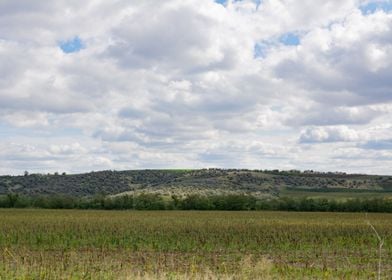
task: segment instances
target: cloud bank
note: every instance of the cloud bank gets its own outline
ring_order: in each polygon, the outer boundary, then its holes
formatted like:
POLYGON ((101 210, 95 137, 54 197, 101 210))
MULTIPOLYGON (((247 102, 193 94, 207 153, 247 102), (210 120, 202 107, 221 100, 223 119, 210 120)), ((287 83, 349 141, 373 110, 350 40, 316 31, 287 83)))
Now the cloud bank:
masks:
POLYGON ((21 174, 25 170, 32 172, 82 172, 101 169, 232 167, 266 169, 303 169, 392 174, 392 1, 332 0, 328 1, 252 0, 232 1, 195 0, 141 1, 72 1, 4 0, 0 5, 0 174, 21 174))

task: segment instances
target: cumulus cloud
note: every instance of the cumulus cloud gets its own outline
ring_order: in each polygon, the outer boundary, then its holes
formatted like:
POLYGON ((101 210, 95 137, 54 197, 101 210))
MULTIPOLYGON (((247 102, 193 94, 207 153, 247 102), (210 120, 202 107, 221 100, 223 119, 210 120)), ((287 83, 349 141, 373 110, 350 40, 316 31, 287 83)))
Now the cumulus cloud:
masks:
POLYGON ((376 164, 389 162, 392 116, 392 14, 386 1, 339 0, 319 1, 263 0, 224 1, 223 5, 212 0, 126 1, 44 1, 6 0, 0 3, 0 145, 1 173, 19 173, 25 170, 82 172, 97 169, 200 167, 295 168, 328 170, 340 167, 347 171, 385 172, 376 164), (350 153, 364 160, 364 164, 354 163, 349 158, 350 153))
POLYGON ((300 139, 300 143, 315 143, 320 142, 318 143, 329 142, 339 142, 341 141, 346 142, 350 142, 360 140, 361 138, 358 132, 345 126, 340 126, 336 127, 313 127, 305 129, 301 134, 300 139))
POLYGON ((363 15, 360 11, 353 11, 339 22, 333 23, 327 27, 319 27, 308 32, 302 39, 302 44, 292 53, 283 55, 278 51, 275 55, 277 60, 275 69, 277 75, 285 79, 289 79, 298 84, 311 90, 312 98, 318 102, 336 105, 341 104, 349 106, 390 102, 391 98, 390 93, 392 89, 391 79, 392 15, 382 11, 367 15, 363 15))

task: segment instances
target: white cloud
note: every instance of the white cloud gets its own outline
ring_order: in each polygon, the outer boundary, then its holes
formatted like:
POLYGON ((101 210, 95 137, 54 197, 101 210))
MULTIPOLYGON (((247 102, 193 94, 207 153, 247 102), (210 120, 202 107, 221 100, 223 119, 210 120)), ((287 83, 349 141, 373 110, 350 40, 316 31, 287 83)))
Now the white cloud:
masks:
POLYGON ((305 129, 301 134, 300 139, 300 143, 310 143, 321 142, 319 143, 328 142, 341 142, 339 141, 347 142, 345 141, 351 142, 361 140, 360 134, 354 130, 349 128, 345 126, 340 126, 336 127, 313 127, 305 129))
POLYGON ((345 17, 342 21, 323 28, 316 28, 305 35, 300 46, 293 52, 286 54, 279 52, 274 53, 274 62, 276 66, 276 73, 279 77, 290 80, 300 86, 309 90, 312 98, 321 103, 331 103, 335 105, 342 104, 350 106, 391 102, 392 79, 390 75, 391 71, 392 23, 392 14, 381 12, 369 15, 363 15, 358 11, 354 11, 345 17))
POLYGON ((128 1, 58 1, 47 3, 40 1, 8 0, 0 2, 0 153, 1 173, 17 173, 30 168, 39 171, 66 171, 77 172, 113 168, 194 167, 217 166, 224 167, 330 169, 341 167, 347 171, 385 172, 376 165, 388 163, 388 144, 390 139, 392 95, 392 13, 381 10, 369 14, 361 12, 360 6, 370 1, 344 0, 317 1, 265 0, 258 5, 256 0, 230 1, 223 7, 212 0, 128 1), (59 43, 78 37, 85 47, 78 52, 65 54, 60 48, 59 43), (299 46, 286 45, 278 41, 283 35, 292 33, 299 36, 299 46), (264 55, 255 58, 255 44, 265 44, 268 48, 264 55), (365 161, 363 167, 349 159, 350 152, 365 161), (383 148, 369 154, 370 146, 383 148))

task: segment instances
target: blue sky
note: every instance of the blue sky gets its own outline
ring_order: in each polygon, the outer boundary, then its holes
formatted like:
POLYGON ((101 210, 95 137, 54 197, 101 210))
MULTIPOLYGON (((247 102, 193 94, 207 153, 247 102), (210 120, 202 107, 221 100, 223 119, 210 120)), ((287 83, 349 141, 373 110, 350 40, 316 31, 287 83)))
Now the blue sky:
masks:
POLYGON ((84 45, 81 39, 77 36, 74 37, 74 38, 60 42, 59 45, 59 46, 64 53, 72 53, 77 52, 84 48, 84 45))
POLYGON ((360 10, 365 14, 369 14, 373 13, 377 11, 381 11, 390 12, 392 9, 392 1, 377 1, 373 2, 371 1, 368 3, 366 3, 362 5, 360 5, 360 10))
POLYGON ((268 52, 268 51, 271 47, 271 44, 267 42, 259 42, 255 44, 254 51, 254 57, 257 58, 265 58, 267 56, 268 52))
POLYGON ((300 37, 296 34, 292 32, 288 32, 280 36, 279 41, 283 44, 289 46, 295 46, 300 45, 300 37))
POLYGON ((25 171, 74 173, 111 169, 231 167, 265 169, 306 169, 381 174, 392 174, 392 1, 310 1, 266 0, 260 1, 168 0, 158 4, 153 1, 65 1, 33 2, 28 6, 5 0, 0 3, 0 10, 4 15, 0 30, 0 174, 21 174, 25 171))
POLYGON ((257 58, 265 58, 268 54, 269 51, 274 49, 275 47, 276 49, 277 44, 282 44, 285 46, 296 46, 300 45, 300 36, 296 34, 293 32, 288 32, 279 36, 277 40, 275 39, 267 40, 259 42, 256 43, 254 47, 254 57, 257 58))
POLYGON ((215 2, 219 4, 224 5, 227 3, 227 0, 215 0, 215 2))

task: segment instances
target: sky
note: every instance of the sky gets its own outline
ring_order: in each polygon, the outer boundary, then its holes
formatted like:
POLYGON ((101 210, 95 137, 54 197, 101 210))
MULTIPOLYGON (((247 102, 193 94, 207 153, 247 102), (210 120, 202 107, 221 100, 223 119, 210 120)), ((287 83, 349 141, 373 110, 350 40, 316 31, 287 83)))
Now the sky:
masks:
POLYGON ((169 168, 207 168, 294 169, 392 175, 392 1, 340 0, 241 0, 164 0, 112 0, 64 0, 52 1, 30 0, 1 0, 0 5, 0 174, 10 174, 60 172, 77 173, 95 170, 113 170, 169 168))

